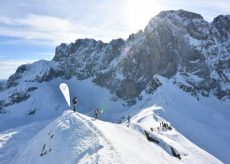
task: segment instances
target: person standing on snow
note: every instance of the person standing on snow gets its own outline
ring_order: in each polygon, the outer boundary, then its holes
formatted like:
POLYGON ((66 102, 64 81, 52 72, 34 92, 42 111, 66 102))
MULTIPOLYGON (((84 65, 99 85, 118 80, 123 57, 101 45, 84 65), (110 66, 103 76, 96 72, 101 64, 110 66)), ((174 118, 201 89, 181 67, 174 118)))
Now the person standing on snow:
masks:
POLYGON ((98 118, 99 110, 100 109, 96 108, 95 113, 95 119, 97 119, 98 118))
POLYGON ((130 125, 130 121, 131 117, 128 115, 127 119, 128 123, 128 128, 130 125))
POLYGON ((78 101, 77 97, 75 96, 72 101, 73 103, 73 109, 75 113, 76 111, 76 105, 78 101))

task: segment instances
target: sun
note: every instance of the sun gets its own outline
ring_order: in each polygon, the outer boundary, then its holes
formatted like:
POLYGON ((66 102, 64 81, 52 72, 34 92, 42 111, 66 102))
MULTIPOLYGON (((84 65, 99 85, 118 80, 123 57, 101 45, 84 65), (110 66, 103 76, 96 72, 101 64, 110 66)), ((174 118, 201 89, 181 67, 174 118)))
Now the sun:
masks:
POLYGON ((127 0, 125 1, 124 14, 125 20, 128 27, 128 28, 134 32, 136 32, 141 29, 145 29, 144 28, 152 17, 157 14, 161 10, 161 6, 159 4, 158 0, 127 0))

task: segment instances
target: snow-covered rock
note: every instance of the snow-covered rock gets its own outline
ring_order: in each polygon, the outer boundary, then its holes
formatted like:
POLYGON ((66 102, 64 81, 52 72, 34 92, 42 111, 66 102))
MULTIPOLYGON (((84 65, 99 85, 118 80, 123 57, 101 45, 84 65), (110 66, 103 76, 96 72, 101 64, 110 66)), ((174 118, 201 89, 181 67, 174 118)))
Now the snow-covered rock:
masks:
POLYGON ((135 102, 140 93, 144 90, 155 74, 170 78, 174 77, 179 72, 197 93, 209 92, 214 94, 221 99, 229 98, 230 92, 230 79, 229 75, 230 69, 230 33, 229 27, 230 23, 229 16, 219 16, 215 18, 213 22, 209 23, 203 19, 201 15, 182 10, 172 11, 164 11, 151 19, 145 30, 131 35, 127 40, 119 39, 113 40, 109 43, 105 43, 91 39, 78 39, 74 43, 66 44, 62 44, 56 48, 55 56, 52 61, 40 61, 33 64, 20 66, 16 72, 7 80, 7 87, 16 86, 21 81, 38 81, 36 82, 48 81, 57 77, 68 79, 75 76, 80 80, 87 79, 93 77, 93 81, 100 86, 108 88, 111 92, 124 100, 135 102))

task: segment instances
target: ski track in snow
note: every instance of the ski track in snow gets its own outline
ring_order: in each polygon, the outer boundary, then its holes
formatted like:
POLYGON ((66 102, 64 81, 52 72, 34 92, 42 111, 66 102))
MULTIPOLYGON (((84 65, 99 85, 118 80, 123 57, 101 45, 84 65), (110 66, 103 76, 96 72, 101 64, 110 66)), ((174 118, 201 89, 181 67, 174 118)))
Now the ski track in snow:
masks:
MULTIPOLYGON (((86 118, 82 116, 82 115, 78 113, 73 113, 75 114, 83 120, 84 120, 86 124, 98 134, 100 135, 100 136, 103 140, 104 142, 105 140, 105 145, 108 146, 107 154, 109 151, 109 156, 112 157, 110 161, 106 161, 109 163, 121 163, 123 162, 118 159, 121 159, 119 154, 115 148, 114 149, 113 145, 109 139, 105 137, 105 135, 96 127, 98 126, 96 126, 90 121, 86 118)), ((95 122, 96 120, 92 118, 92 122, 94 120, 95 122)), ((95 152, 98 151, 97 149, 95 152)))

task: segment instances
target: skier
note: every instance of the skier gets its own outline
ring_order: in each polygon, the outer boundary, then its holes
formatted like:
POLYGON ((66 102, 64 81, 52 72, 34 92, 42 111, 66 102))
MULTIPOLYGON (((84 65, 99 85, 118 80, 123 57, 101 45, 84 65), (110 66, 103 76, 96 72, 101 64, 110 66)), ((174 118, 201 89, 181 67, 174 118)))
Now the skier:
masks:
POLYGON ((95 121, 98 117, 99 111, 98 107, 95 111, 95 121))
POLYGON ((73 109, 75 113, 76 111, 76 105, 78 101, 77 97, 75 96, 72 101, 73 103, 73 109))
POLYGON ((128 123, 128 128, 130 125, 130 121, 131 117, 128 115, 127 119, 128 123))

